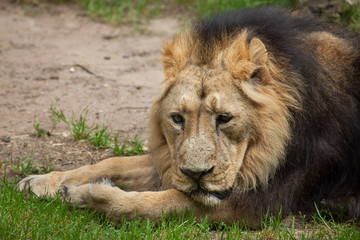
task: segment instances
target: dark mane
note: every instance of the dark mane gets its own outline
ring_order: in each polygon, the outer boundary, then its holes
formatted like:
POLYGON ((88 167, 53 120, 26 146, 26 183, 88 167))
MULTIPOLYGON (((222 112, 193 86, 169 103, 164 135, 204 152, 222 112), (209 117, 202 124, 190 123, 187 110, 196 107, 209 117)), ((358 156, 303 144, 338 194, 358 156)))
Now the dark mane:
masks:
POLYGON ((303 39, 302 34, 323 31, 330 32, 336 36, 348 39, 354 47, 359 45, 359 35, 345 30, 334 23, 326 22, 308 13, 302 12, 294 14, 285 9, 276 7, 262 7, 258 8, 242 9, 221 14, 205 19, 195 24, 194 28, 202 42, 202 46, 207 46, 210 48, 217 41, 221 41, 224 34, 228 36, 235 36, 245 29, 251 30, 248 41, 253 37, 257 37, 264 42, 270 52, 274 52, 285 57, 290 60, 291 65, 295 71, 299 72, 307 78, 312 77, 307 75, 318 70, 313 58, 313 46, 310 45, 303 39))
POLYGON ((354 45, 358 44, 359 37, 358 34, 345 30, 336 23, 326 22, 306 12, 302 12, 292 13, 286 9, 275 7, 263 7, 257 8, 242 9, 212 16, 196 23, 194 28, 203 42, 207 44, 211 43, 222 38, 224 33, 229 36, 238 34, 244 29, 251 29, 252 33, 270 46, 275 48, 279 52, 292 56, 290 46, 295 45, 290 42, 295 40, 304 33, 323 31, 330 32, 336 36, 345 38, 351 40, 354 45))

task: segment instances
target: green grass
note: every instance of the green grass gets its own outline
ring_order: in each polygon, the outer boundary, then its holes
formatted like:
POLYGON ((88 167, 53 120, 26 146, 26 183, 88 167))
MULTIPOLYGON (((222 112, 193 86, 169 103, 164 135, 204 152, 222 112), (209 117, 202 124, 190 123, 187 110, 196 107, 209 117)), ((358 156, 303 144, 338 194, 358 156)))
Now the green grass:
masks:
POLYGON ((189 5, 191 10, 195 12, 198 17, 203 17, 211 15, 212 13, 225 11, 237 9, 247 7, 253 7, 274 4, 278 4, 284 6, 291 6, 291 0, 222 0, 224 1, 216 0, 194 0, 196 1, 188 0, 177 0, 178 3, 181 4, 189 5))
POLYGON ((73 2, 77 2, 87 10, 90 16, 95 17, 100 17, 108 21, 118 23, 118 24, 130 22, 136 25, 146 19, 160 16, 163 12, 175 9, 179 6, 185 6, 197 15, 197 17, 201 17, 209 15, 214 12, 236 9, 242 7, 251 7, 272 4, 281 4, 286 6, 290 6, 292 0, 222 0, 224 1, 216 0, 168 0, 164 1, 160 0, 12 0, 15 2, 36 5, 46 2, 60 3, 73 2))
POLYGON ((96 126, 90 126, 87 124, 87 120, 88 110, 86 109, 83 110, 78 117, 75 117, 73 113, 72 117, 69 120, 64 114, 63 110, 57 110, 56 107, 52 106, 49 108, 51 115, 48 117, 52 119, 52 120, 56 119, 57 121, 61 121, 65 123, 68 127, 76 140, 85 140, 89 139, 96 128, 96 126))
POLYGON ((82 210, 74 209, 70 212, 68 205, 62 202, 62 200, 58 197, 46 200, 32 196, 25 198, 23 194, 16 190, 14 184, 3 181, 0 185, 0 239, 90 239, 99 239, 104 238, 108 239, 111 235, 118 236, 113 225, 107 222, 100 223, 101 219, 94 214, 86 210, 82 210))
POLYGON ((33 124, 35 131, 35 135, 38 137, 50 136, 50 132, 40 127, 40 123, 36 121, 34 121, 34 126, 33 124))
POLYGON ((115 0, 76 0, 85 8, 86 8, 91 16, 99 16, 108 21, 120 23, 127 22, 137 23, 147 17, 154 17, 160 15, 160 6, 162 5, 162 1, 156 0, 139 0, 135 1, 131 0, 123 0, 119 1, 115 0))
POLYGON ((63 202, 59 196, 55 198, 46 199, 42 198, 38 198, 33 195, 29 197, 24 197, 23 193, 17 191, 14 183, 9 183, 4 179, 0 184, 0 239, 102 239, 199 239, 203 239, 209 236, 210 225, 206 220, 198 222, 190 215, 183 218, 171 217, 158 224, 147 220, 124 221, 120 226, 116 227, 105 216, 87 210, 73 209, 70 212, 68 204, 63 202))
POLYGON ((350 5, 346 3, 344 4, 344 8, 342 12, 343 13, 337 14, 334 16, 335 20, 343 24, 356 31, 359 31, 360 33, 360 2, 357 3, 352 5, 350 5))
POLYGON ((107 218, 101 214, 84 209, 69 208, 68 204, 63 202, 59 196, 52 198, 39 198, 33 195, 27 196, 17 190, 14 182, 8 182, 5 177, 0 183, 0 239, 117 239, 296 239, 360 239, 359 226, 354 222, 337 223, 332 220, 326 220, 320 215, 314 215, 313 219, 302 229, 295 229, 295 223, 291 221, 284 226, 279 217, 266 216, 261 229, 256 231, 248 229, 240 224, 227 225, 222 223, 211 224, 206 218, 197 220, 189 213, 181 217, 175 215, 167 217, 161 223, 155 223, 145 219, 141 220, 123 221, 120 225, 116 226, 107 218))
POLYGON ((87 118, 88 112, 88 108, 84 109, 77 117, 73 113, 71 118, 66 117, 62 109, 58 110, 55 106, 51 106, 49 110, 50 114, 49 118, 54 122, 58 122, 60 121, 65 123, 69 129, 75 140, 88 142, 97 148, 110 148, 116 155, 123 156, 127 156, 143 154, 145 153, 143 142, 136 136, 133 140, 126 139, 121 143, 119 140, 119 134, 114 134, 110 132, 108 128, 104 123, 104 122, 100 125, 89 124, 87 118))
MULTIPOLYGON (((33 174, 42 174, 47 173, 53 171, 53 167, 50 159, 47 159, 47 164, 41 167, 34 163, 33 154, 32 152, 31 154, 27 155, 24 157, 20 157, 15 160, 12 158, 9 159, 9 166, 12 171, 18 176, 20 177, 24 177, 33 174)), ((1 168, 1 163, 0 166, 1 168)))
POLYGON ((147 18, 152 17, 160 16, 162 12, 168 10, 168 5, 172 6, 172 8, 177 8, 176 4, 186 6, 195 13, 197 17, 202 17, 210 15, 211 13, 235 9, 242 7, 250 7, 273 4, 281 4, 286 6, 290 6, 291 2, 290 0, 225 0, 221 1, 217 0, 170 0, 166 1, 154 0, 139 0, 135 1, 131 0, 124 0, 120 1, 110 0, 77 0, 83 7, 87 9, 91 16, 99 16, 108 21, 120 23, 127 22, 138 23, 147 18))
POLYGON ((170 3, 174 6, 176 2, 179 5, 186 5, 199 17, 207 16, 215 12, 223 11, 240 8, 241 7, 251 7, 272 4, 281 4, 286 6, 290 6, 291 2, 290 0, 225 0, 221 1, 217 0, 175 0, 171 1, 149 0, 140 0, 136 1, 130 0, 115 1, 107 0, 78 0, 82 6, 88 10, 91 16, 99 16, 105 19, 105 20, 120 23, 127 22, 138 23, 146 18, 160 16, 161 14, 161 7, 166 9, 166 5, 170 3))
MULTIPOLYGON (((93 145, 98 148, 107 148, 111 147, 112 139, 112 134, 108 131, 108 127, 103 124, 105 123, 102 123, 99 127, 97 124, 93 130, 90 137, 89 138, 89 142, 93 145)), ((122 154, 118 154, 116 155, 120 155, 122 154)), ((126 147, 125 145, 122 146, 126 147)))
POLYGON ((140 155, 145 153, 143 143, 143 141, 139 140, 139 137, 136 137, 132 140, 130 140, 126 139, 124 144, 122 145, 120 145, 118 139, 119 135, 115 135, 114 140, 114 145, 110 147, 116 155, 123 156, 127 156, 140 155))

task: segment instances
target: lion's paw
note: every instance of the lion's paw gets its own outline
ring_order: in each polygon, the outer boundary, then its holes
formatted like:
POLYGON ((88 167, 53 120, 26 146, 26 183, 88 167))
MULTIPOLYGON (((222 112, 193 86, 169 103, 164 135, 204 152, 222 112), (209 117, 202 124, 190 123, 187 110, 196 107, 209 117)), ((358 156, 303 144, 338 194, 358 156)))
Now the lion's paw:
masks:
POLYGON ((62 186, 60 190, 60 194, 61 194, 64 200, 74 205, 74 206, 82 208, 88 206, 96 209, 101 207, 109 203, 113 196, 113 192, 116 191, 121 190, 114 186, 110 180, 104 179, 91 184, 85 184, 78 186, 62 186))
POLYGON ((89 189, 91 186, 91 184, 83 184, 85 185, 75 186, 62 186, 60 190, 60 194, 65 201, 77 207, 78 207, 82 208, 92 204, 92 198, 90 194, 89 189))
POLYGON ((62 177, 62 173, 60 172, 53 172, 48 174, 42 175, 31 175, 21 180, 18 184, 18 189, 26 193, 32 192, 38 196, 54 196, 58 190, 58 186, 60 181, 62 177))

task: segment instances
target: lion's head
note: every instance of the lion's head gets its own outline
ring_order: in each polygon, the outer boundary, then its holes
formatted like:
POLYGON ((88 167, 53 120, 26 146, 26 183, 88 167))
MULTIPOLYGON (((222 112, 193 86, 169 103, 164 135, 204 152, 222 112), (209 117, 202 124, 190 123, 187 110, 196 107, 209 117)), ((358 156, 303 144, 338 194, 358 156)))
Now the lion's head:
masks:
MULTIPOLYGON (((235 188, 244 190, 267 184, 268 180, 279 166, 284 158, 285 147, 290 137, 290 110, 299 106, 296 89, 286 84, 285 76, 292 75, 284 70, 280 71, 276 60, 259 38, 253 37, 246 29, 232 37, 222 33, 221 38, 205 39, 198 30, 194 29, 179 34, 173 41, 165 46, 162 60, 166 77, 162 93, 155 102, 151 112, 150 127, 150 149, 164 189, 173 187, 188 195, 194 200, 208 206, 215 206, 235 188)), ((287 64, 280 59, 282 65, 287 64)))

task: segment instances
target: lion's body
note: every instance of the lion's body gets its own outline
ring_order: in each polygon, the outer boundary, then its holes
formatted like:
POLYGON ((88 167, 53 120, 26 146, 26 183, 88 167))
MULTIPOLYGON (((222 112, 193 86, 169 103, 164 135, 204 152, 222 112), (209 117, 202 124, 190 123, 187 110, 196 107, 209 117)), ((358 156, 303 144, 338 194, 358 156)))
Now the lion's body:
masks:
POLYGON ((284 214, 314 211, 314 204, 325 200, 327 207, 345 203, 351 205, 352 214, 360 216, 360 38, 358 34, 349 32, 336 25, 324 22, 307 14, 291 13, 274 8, 261 8, 233 12, 206 19, 198 23, 190 30, 181 33, 165 47, 162 59, 166 77, 163 91, 155 102, 150 115, 150 155, 141 157, 108 159, 98 164, 63 173, 56 172, 41 176, 31 176, 20 183, 21 189, 26 189, 29 182, 33 191, 39 195, 62 188, 77 206, 89 204, 97 210, 112 214, 118 220, 122 214, 131 217, 140 216, 156 219, 161 218, 161 213, 170 209, 192 209, 199 217, 209 213, 212 219, 229 222, 243 220, 253 226, 258 225, 262 215, 269 209, 274 213, 281 207, 284 214), (105 184, 90 184, 101 177, 109 178, 118 186, 124 186, 127 192, 105 184))

